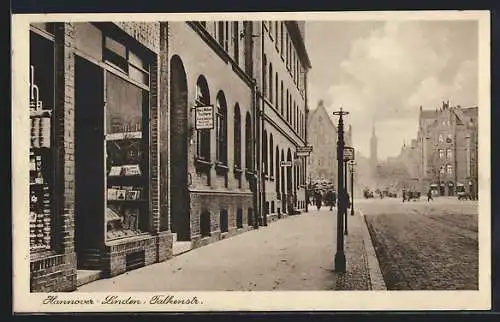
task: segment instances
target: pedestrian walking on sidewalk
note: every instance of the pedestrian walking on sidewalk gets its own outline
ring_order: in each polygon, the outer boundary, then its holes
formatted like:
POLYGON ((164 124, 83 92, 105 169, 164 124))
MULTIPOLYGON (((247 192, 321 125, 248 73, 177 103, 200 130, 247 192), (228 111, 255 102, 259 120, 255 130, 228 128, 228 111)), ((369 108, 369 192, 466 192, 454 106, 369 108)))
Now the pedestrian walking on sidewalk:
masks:
POLYGON ((326 196, 325 200, 327 204, 330 208, 330 212, 333 209, 335 201, 334 192, 332 190, 328 190, 326 194, 326 196))
POLYGON ((433 200, 432 194, 432 190, 430 188, 427 193, 427 199, 428 197, 427 201, 430 202, 430 200, 433 200))
POLYGON ((316 206, 318 210, 319 211, 321 207, 322 203, 322 196, 320 192, 316 192, 315 198, 316 204, 316 206))
POLYGON ((406 198, 406 191, 404 188, 402 192, 402 196, 403 200, 402 198, 403 204, 405 202, 406 198))

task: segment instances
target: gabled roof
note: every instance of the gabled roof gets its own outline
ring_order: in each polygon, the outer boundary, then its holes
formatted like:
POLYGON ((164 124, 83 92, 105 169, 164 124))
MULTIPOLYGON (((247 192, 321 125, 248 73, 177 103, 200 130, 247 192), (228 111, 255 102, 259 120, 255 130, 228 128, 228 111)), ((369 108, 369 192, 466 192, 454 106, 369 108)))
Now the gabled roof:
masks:
POLYGON ((322 101, 320 101, 317 108, 313 110, 312 109, 308 118, 308 126, 311 126, 312 123, 315 118, 321 116, 329 121, 326 123, 329 124, 335 132, 337 132, 337 128, 334 124, 331 117, 329 115, 322 101))

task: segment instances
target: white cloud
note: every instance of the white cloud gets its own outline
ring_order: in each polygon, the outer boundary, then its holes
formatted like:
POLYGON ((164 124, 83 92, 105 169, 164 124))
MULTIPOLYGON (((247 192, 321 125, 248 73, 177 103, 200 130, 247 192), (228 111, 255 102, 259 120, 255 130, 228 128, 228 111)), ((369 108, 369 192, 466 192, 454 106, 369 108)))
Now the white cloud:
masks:
MULTIPOLYGON (((387 22, 380 28, 374 30, 366 37, 356 39, 352 41, 348 57, 340 62, 340 71, 343 75, 343 82, 332 84, 324 95, 325 102, 331 111, 340 107, 350 111, 347 121, 353 125, 354 140, 365 155, 369 155, 369 142, 373 119, 378 123, 377 132, 380 142, 379 155, 384 158, 398 153, 403 140, 409 141, 416 134, 418 106, 436 107, 444 100, 449 99, 451 103, 465 105, 477 104, 477 60, 469 60, 462 62, 448 81, 444 81, 442 75, 448 73, 454 57, 453 41, 449 40, 450 28, 431 28, 423 22, 387 22), (396 144, 395 137, 401 142, 396 144)), ((317 100, 321 98, 321 93, 310 87, 311 97, 317 100)))

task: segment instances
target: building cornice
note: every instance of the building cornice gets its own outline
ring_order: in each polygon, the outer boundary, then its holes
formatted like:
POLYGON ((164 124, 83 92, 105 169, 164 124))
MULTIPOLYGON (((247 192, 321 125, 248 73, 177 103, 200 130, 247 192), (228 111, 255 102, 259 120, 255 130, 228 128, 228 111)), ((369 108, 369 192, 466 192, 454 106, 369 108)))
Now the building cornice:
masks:
POLYGON ((289 32, 290 37, 294 44, 300 58, 303 66, 307 69, 311 69, 312 67, 311 62, 306 49, 304 39, 302 36, 296 21, 285 21, 285 24, 289 32))

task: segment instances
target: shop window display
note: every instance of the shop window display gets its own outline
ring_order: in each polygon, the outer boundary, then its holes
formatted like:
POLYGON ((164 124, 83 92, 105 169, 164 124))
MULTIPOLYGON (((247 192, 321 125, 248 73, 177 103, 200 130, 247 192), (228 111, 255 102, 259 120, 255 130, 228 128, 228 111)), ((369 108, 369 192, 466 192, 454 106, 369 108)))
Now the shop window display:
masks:
POLYGON ((30 64, 29 85, 30 105, 29 109, 30 117, 30 196, 29 226, 30 230, 30 251, 48 250, 52 249, 53 213, 52 195, 53 183, 53 165, 52 132, 54 74, 54 61, 45 57, 54 57, 52 40, 31 31, 30 36, 30 64))
POLYGON ((148 126, 147 121, 148 92, 107 71, 106 76, 106 137, 107 199, 106 216, 107 240, 111 240, 138 235, 147 231, 148 227, 147 223, 149 202, 148 188, 149 184, 148 153, 148 126))

